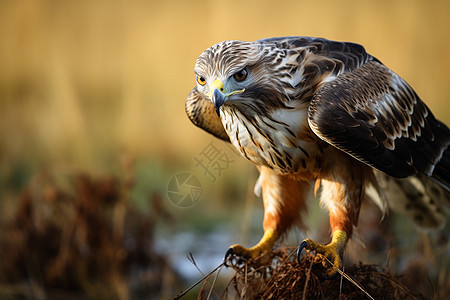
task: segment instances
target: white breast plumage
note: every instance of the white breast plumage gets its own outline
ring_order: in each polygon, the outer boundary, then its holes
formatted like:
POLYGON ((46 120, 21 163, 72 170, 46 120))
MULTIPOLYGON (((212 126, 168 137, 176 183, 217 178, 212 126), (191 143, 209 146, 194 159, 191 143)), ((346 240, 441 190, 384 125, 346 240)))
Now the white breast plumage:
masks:
POLYGON ((311 157, 317 153, 317 142, 301 140, 302 131, 307 127, 307 112, 306 108, 303 104, 302 107, 296 107, 280 108, 273 111, 267 116, 255 116, 251 121, 240 112, 231 108, 223 109, 221 116, 222 122, 229 136, 232 143, 239 152, 249 160, 258 165, 265 165, 281 173, 295 173, 303 169, 307 168, 311 157), (283 120, 282 122, 276 120, 283 120))

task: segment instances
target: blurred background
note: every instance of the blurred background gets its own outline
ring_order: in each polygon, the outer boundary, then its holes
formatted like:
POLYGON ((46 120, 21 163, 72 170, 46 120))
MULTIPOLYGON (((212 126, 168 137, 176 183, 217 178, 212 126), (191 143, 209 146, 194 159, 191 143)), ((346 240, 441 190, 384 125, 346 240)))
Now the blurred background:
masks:
MULTIPOLYGON (((108 299, 171 298, 202 275, 185 256, 191 251, 203 273, 219 265, 228 245, 239 242, 249 245, 258 240, 261 234, 262 206, 251 194, 257 175, 255 169, 225 144, 192 125, 184 113, 184 100, 195 84, 193 69, 196 58, 208 47, 223 40, 234 39, 251 41, 272 36, 303 35, 360 43, 372 54, 405 79, 428 105, 438 119, 450 124, 450 83, 448 73, 450 66, 450 2, 445 0, 312 1, 260 0, 121 1, 101 0, 91 1, 1 0, 0 5, 0 217, 2 248, 0 255, 0 299, 44 298, 53 299, 108 299), (170 192, 184 194, 170 183, 173 178, 186 178, 186 174, 194 175, 200 195, 188 195, 194 204, 182 207, 171 198, 170 192), (222 170, 206 170, 199 162, 207 149, 220 153, 222 170)), ((407 263, 399 258, 403 250, 436 263, 449 256, 446 229, 431 236, 417 233, 412 224, 392 213, 388 219, 400 241, 392 241, 380 251, 380 264, 397 257, 394 273, 407 263), (443 250, 437 254, 430 253, 434 237, 444 244, 443 250), (388 250, 397 245, 396 255, 388 250)), ((326 231, 326 217, 314 201, 311 205, 310 231, 326 231)), ((425 291, 436 290, 440 283, 449 284, 447 263, 432 274, 437 281, 425 291)), ((297 230, 290 245, 294 245, 303 238, 297 230)))

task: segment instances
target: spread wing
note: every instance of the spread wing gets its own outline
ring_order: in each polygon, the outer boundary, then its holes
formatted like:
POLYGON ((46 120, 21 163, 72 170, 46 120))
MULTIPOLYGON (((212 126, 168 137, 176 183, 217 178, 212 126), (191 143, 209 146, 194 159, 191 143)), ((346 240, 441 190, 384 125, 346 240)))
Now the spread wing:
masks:
POLYGON ((450 189, 450 131, 446 125, 435 119, 431 112, 407 83, 377 60, 371 60, 361 66, 340 75, 322 85, 315 94, 310 104, 309 111, 309 124, 315 134, 325 141, 361 161, 394 177, 402 178, 417 173, 424 173, 435 180, 448 190, 450 189))
POLYGON ((214 107, 212 103, 204 99, 197 90, 196 86, 191 91, 186 100, 185 105, 185 110, 187 115, 194 125, 199 127, 220 139, 224 140, 229 142, 229 138, 225 130, 219 117, 218 117, 214 107))

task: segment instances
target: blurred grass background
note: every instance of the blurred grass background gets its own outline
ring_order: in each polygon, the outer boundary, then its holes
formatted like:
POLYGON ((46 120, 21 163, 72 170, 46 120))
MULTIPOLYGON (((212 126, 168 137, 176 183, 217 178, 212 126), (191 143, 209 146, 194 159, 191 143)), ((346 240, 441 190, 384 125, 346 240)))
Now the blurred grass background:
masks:
POLYGON ((2 174, 7 175, 16 164, 35 165, 68 161, 90 166, 108 166, 112 155, 125 146, 136 155, 160 162, 189 159, 197 152, 195 145, 206 144, 210 137, 191 125, 184 114, 184 99, 194 84, 193 66, 196 58, 206 48, 219 41, 230 39, 254 40, 266 37, 290 35, 308 35, 362 43, 373 54, 410 83, 439 119, 450 123, 450 88, 448 74, 450 66, 450 43, 447 37, 450 32, 450 3, 446 1, 383 1, 322 1, 316 4, 306 1, 159 1, 61 1, 5 0, 0 2, 0 152, 2 174))
MULTIPOLYGON (((167 181, 180 170, 196 171, 192 160, 213 138, 191 124, 184 112, 184 100, 195 83, 193 68, 196 59, 204 49, 226 39, 255 40, 272 36, 305 35, 361 43, 367 50, 410 83, 439 119, 450 125, 450 85, 448 73, 450 66, 450 2, 445 0, 403 0, 285 1, 254 0, 190 1, 97 0, 93 1, 1 0, 0 5, 0 189, 2 218, 12 217, 16 203, 15 196, 24 188, 35 173, 43 169, 66 165, 88 172, 109 172, 120 174, 120 157, 126 152, 136 159, 137 190, 132 192, 139 200, 136 204, 139 208, 148 209, 146 194, 156 192, 165 195, 167 181)), ((248 188, 249 176, 254 176, 250 164, 237 157, 230 170, 213 185, 205 180, 209 200, 199 203, 195 210, 172 210, 183 220, 203 224, 199 216, 204 216, 210 225, 235 210, 241 217, 248 188)), ((217 141, 217 145, 225 149, 224 143, 217 141)))

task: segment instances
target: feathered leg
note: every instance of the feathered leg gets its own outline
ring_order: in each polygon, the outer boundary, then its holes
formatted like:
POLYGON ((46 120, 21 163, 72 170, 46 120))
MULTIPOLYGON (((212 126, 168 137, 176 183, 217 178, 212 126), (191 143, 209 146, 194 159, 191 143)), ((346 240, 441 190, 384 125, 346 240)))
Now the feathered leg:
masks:
MULTIPOLYGON (((330 257, 332 262, 337 269, 341 266, 340 257, 345 247, 347 240, 352 236, 353 227, 357 225, 360 206, 365 193, 364 189, 365 179, 370 171, 363 165, 349 159, 345 168, 331 169, 331 171, 323 173, 323 177, 321 180, 322 189, 321 200, 321 204, 328 208, 332 235, 332 239, 330 243, 325 245, 320 244, 309 239, 305 239, 300 245, 298 255, 300 257, 302 249, 310 250, 324 257, 330 257)), ((337 272, 334 268, 327 272, 331 276, 337 272)))
POLYGON ((270 168, 264 167, 260 167, 260 180, 262 187, 262 193, 264 205, 264 218, 263 222, 264 234, 261 240, 254 246, 250 248, 246 248, 240 245, 234 245, 229 248, 226 254, 225 259, 232 255, 249 258, 256 257, 262 253, 271 250, 276 240, 290 229, 294 225, 302 226, 300 215, 306 208, 306 201, 311 186, 311 182, 299 181, 290 176, 280 175, 275 173, 270 168))

